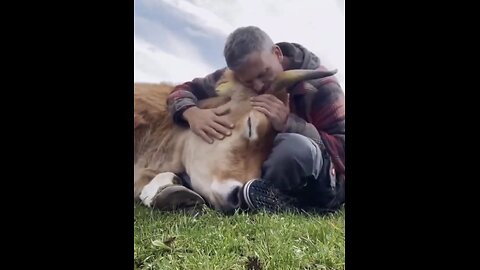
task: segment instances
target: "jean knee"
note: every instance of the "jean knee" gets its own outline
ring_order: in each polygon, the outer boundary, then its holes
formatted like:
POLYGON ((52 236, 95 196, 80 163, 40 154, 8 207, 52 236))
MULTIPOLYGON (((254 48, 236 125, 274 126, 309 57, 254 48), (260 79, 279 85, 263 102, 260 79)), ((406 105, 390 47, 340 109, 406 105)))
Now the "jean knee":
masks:
POLYGON ((286 170, 294 170, 301 174, 300 177, 310 177, 308 176, 318 177, 320 171, 323 163, 321 151, 316 143, 312 140, 302 135, 293 133, 281 133, 275 138, 274 147, 270 159, 270 165, 280 167, 286 170))

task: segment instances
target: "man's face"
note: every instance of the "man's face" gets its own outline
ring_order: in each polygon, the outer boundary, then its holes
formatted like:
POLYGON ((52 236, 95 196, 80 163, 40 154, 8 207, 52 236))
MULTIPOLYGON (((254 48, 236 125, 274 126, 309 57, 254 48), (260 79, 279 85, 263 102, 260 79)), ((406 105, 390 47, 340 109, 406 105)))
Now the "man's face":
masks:
POLYGON ((260 94, 268 89, 279 73, 283 72, 283 68, 281 64, 282 52, 278 46, 274 46, 271 50, 266 50, 259 52, 253 52, 248 55, 244 64, 234 70, 233 70, 236 77, 244 86, 253 89, 260 94))

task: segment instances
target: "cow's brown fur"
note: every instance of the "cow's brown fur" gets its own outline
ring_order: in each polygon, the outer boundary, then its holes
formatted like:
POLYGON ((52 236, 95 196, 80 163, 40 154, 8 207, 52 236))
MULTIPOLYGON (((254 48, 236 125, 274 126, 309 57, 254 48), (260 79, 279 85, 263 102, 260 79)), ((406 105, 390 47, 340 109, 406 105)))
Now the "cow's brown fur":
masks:
MULTIPOLYGON (((236 81, 232 73, 227 70, 217 84, 216 89, 219 96, 200 101, 197 105, 201 108, 218 108, 222 111, 228 111, 227 117, 230 122, 236 124, 231 135, 210 145, 205 142, 196 135, 187 127, 180 126, 173 123, 173 117, 168 113, 166 101, 174 86, 162 83, 158 84, 135 83, 134 88, 134 161, 135 174, 134 183, 134 198, 138 199, 143 187, 149 183, 157 174, 165 172, 179 173, 185 171, 190 174, 192 182, 192 188, 218 209, 225 209, 226 192, 238 185, 245 183, 249 180, 260 177, 262 164, 269 155, 272 148, 275 132, 264 114, 252 109, 249 98, 258 94, 252 90, 244 87, 236 81), (253 123, 251 131, 248 123, 253 123)), ((277 97, 285 103, 288 97, 286 91, 276 91, 277 97)))
POLYGON ((236 166, 225 167, 229 165, 222 166, 221 163, 214 174, 219 179, 253 179, 259 177, 261 174, 261 168, 259 165, 267 158, 273 143, 273 133, 268 131, 269 126, 265 123, 269 122, 262 122, 258 128, 257 132, 264 135, 261 139, 254 142, 251 141, 246 138, 242 138, 236 142, 232 147, 229 157, 232 164, 236 166))
MULTIPOLYGON (((134 89, 134 162, 138 168, 137 174, 134 183, 134 198, 138 198, 143 187, 158 173, 167 172, 177 173, 185 170, 188 164, 183 164, 183 158, 185 142, 191 132, 187 127, 182 127, 174 124, 172 118, 167 109, 166 100, 169 94, 173 89, 173 85, 163 83, 159 84, 136 83, 134 89)), ((257 118, 258 125, 256 132, 260 139, 253 141, 238 135, 243 133, 249 128, 245 123, 252 109, 249 100, 255 93, 235 82, 231 73, 226 72, 218 84, 219 88, 224 87, 223 92, 218 92, 220 96, 203 100, 197 105, 201 108, 215 108, 220 107, 224 108, 229 112, 227 116, 231 122, 236 125, 232 133, 237 135, 224 138, 220 143, 229 144, 229 150, 226 154, 227 160, 218 160, 214 168, 210 168, 212 177, 218 181, 225 180, 233 180, 244 183, 250 179, 259 177, 261 173, 261 165, 268 155, 273 143, 273 131, 265 116, 257 111, 249 116, 257 118), (225 83, 230 83, 225 89, 225 83)), ((205 153, 205 155, 213 155, 216 153, 205 153)))

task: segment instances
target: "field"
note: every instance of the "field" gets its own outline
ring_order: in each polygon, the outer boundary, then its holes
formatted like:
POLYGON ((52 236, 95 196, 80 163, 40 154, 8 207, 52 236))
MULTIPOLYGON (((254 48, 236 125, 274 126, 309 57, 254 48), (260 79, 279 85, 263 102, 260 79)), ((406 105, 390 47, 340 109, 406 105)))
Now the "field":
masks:
POLYGON ((205 207, 201 212, 184 212, 166 213, 150 209, 135 203, 134 240, 134 269, 201 269, 205 270, 224 269, 344 269, 345 245, 344 210, 337 213, 323 216, 304 214, 285 213, 281 214, 253 213, 236 213, 230 216, 223 215, 205 207))

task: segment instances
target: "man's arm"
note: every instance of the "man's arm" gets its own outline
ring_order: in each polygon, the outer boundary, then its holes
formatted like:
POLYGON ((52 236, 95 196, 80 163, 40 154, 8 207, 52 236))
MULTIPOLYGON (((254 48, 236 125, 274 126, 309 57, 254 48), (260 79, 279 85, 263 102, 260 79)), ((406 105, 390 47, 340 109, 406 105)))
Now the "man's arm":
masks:
POLYGON ((292 113, 291 112, 288 116, 286 126, 284 132, 289 133, 297 133, 305 136, 310 138, 316 142, 319 143, 321 138, 319 133, 315 127, 316 126, 314 126, 298 116, 292 113))
POLYGON ((173 117, 174 122, 183 125, 188 125, 187 121, 184 119, 183 114, 186 110, 197 105, 198 101, 211 97, 216 96, 215 90, 215 86, 218 80, 220 79, 226 68, 221 68, 203 78, 196 78, 190 81, 176 86, 167 99, 168 108, 173 117))

